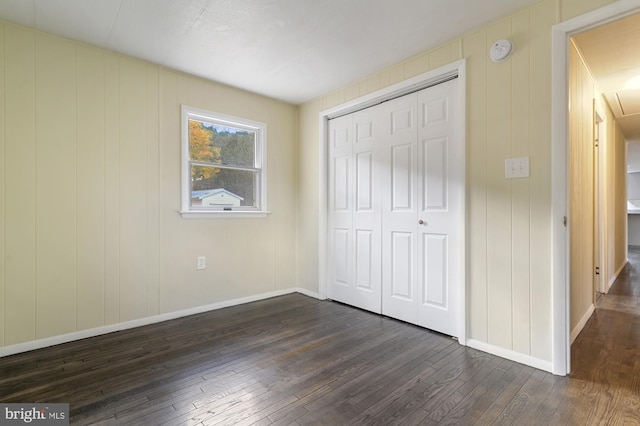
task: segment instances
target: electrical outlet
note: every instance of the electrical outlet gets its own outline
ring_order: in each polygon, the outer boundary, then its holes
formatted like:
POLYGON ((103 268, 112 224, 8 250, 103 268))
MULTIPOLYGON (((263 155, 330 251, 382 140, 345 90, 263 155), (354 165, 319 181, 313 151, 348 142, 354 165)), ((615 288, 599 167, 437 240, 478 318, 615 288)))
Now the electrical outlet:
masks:
POLYGON ((206 269, 206 260, 205 256, 198 256, 197 259, 197 270, 202 270, 206 269))
POLYGON ((525 178, 529 177, 529 157, 521 157, 519 158, 513 158, 505 160, 505 178, 508 179, 521 178, 525 178))

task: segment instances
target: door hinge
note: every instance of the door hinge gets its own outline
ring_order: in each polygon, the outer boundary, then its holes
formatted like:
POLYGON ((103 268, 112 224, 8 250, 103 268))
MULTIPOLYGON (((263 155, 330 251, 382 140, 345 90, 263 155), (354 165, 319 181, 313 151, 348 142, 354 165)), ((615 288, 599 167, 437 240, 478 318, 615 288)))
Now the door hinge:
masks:
POLYGON ((565 216, 563 216, 563 226, 566 227, 567 227, 567 217, 565 216))
POLYGON ((595 269, 595 274, 598 275, 600 274, 600 270, 598 266, 596 266, 595 269))

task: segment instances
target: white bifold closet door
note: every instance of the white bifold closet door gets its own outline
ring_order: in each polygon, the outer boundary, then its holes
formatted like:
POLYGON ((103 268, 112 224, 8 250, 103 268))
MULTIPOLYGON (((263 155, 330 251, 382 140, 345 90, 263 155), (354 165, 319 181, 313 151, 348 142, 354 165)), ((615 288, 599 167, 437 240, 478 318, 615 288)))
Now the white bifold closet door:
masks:
POLYGON ((380 188, 374 183, 381 180, 376 175, 382 169, 375 165, 373 118, 375 110, 370 108, 331 120, 329 132, 330 153, 329 194, 329 243, 330 249, 329 283, 328 298, 381 314, 381 229, 380 188))
POLYGON ((460 140, 455 114, 457 110, 457 78, 440 84, 331 121, 329 125, 329 277, 328 294, 329 298, 454 336, 459 330, 459 295, 463 256, 461 220, 464 192, 464 141, 460 140))

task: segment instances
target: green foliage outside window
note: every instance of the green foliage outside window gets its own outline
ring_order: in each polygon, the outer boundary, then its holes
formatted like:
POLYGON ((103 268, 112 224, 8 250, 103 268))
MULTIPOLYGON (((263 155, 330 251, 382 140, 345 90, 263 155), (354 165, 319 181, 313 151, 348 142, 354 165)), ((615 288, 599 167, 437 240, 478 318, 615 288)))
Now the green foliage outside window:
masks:
POLYGON ((255 132, 221 125, 189 120, 189 154, 191 161, 200 163, 191 167, 191 179, 192 191, 215 189, 225 189, 243 198, 242 205, 247 206, 255 206, 255 181, 257 174, 253 171, 255 166, 256 136, 255 132), (203 166, 201 163, 209 163, 203 166))

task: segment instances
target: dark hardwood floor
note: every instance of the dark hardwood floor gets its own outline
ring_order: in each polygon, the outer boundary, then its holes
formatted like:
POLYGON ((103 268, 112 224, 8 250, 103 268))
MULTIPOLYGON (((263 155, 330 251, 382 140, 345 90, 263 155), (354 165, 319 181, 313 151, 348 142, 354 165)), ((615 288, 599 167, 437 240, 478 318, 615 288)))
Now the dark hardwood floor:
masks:
POLYGON ((88 339, 0 359, 0 402, 69 402, 73 424, 180 425, 239 424, 274 425, 353 425, 358 424, 447 425, 541 425, 640 424, 640 327, 639 286, 640 250, 629 253, 632 261, 609 294, 600 298, 598 309, 572 347, 574 369, 570 377, 559 377, 460 345, 449 337, 328 301, 321 301, 295 294, 88 339))

